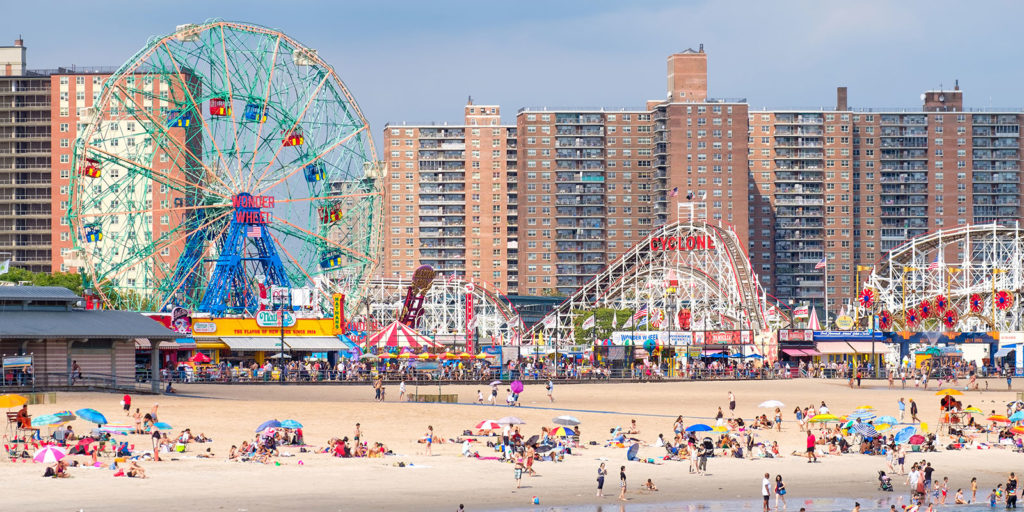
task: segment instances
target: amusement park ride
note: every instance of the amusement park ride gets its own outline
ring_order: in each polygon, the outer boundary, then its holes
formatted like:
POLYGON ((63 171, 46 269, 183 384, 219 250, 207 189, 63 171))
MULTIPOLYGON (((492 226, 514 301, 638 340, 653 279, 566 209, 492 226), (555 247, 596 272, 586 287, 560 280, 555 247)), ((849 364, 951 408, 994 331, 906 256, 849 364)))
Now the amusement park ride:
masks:
POLYGON ((343 290, 352 302, 359 300, 378 261, 382 225, 380 170, 366 120, 338 75, 310 49, 281 33, 264 27, 212 20, 200 25, 183 25, 173 34, 153 39, 105 82, 98 102, 86 115, 87 126, 75 144, 69 220, 87 283, 108 307, 164 312, 178 306, 206 315, 252 315, 259 307, 257 286, 293 290, 307 298, 313 290, 314 304, 306 305, 318 314, 330 311, 331 293, 343 290))

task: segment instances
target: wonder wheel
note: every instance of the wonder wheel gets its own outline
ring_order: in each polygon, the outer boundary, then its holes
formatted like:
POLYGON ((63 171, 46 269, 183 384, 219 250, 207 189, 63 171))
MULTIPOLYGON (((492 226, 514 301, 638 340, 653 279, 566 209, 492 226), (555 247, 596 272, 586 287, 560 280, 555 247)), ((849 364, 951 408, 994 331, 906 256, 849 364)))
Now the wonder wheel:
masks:
POLYGON ((213 20, 201 25, 185 25, 169 36, 154 38, 105 82, 98 103, 85 114, 85 125, 75 147, 69 220, 87 283, 112 307, 141 310, 164 310, 173 306, 214 314, 249 314, 268 307, 270 296, 291 297, 291 306, 305 306, 309 311, 328 307, 330 292, 346 292, 351 302, 358 301, 378 259, 381 225, 380 171, 367 122, 340 78, 315 52, 274 29, 213 20))

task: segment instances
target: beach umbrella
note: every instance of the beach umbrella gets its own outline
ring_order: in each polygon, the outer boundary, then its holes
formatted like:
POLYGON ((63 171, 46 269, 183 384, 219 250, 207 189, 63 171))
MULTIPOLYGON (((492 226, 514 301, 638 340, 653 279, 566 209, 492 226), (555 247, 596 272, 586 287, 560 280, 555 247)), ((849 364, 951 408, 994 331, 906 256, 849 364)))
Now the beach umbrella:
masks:
POLYGON ((502 381, 500 380, 494 380, 488 385, 491 386, 497 386, 502 384, 502 381))
POLYGON ((477 424, 474 428, 478 430, 491 430, 500 429, 501 425, 495 421, 491 420, 484 420, 477 424))
POLYGON ((867 405, 863 405, 855 408, 854 410, 864 410, 873 411, 875 408, 873 406, 867 405))
POLYGON ((838 422, 842 421, 840 418, 832 414, 818 414, 810 419, 809 422, 819 423, 828 422, 838 422))
POLYGON ((1009 419, 1004 415, 994 414, 985 419, 988 421, 1004 423, 1008 423, 1009 419))
POLYGON ((119 434, 126 434, 134 430, 134 426, 124 425, 105 425, 97 430, 102 433, 119 434))
POLYGON ((467 352, 463 352, 458 355, 459 358, 466 359, 471 359, 475 357, 474 354, 467 352))
POLYGON ((912 426, 909 426, 902 429, 894 436, 894 440, 898 443, 905 443, 916 433, 916 428, 912 426))
POLYGON ((86 408, 75 411, 78 417, 91 423, 95 423, 100 426, 107 423, 107 421, 104 415, 94 409, 86 408))
POLYGON ((287 419, 280 422, 280 427, 288 429, 300 429, 304 427, 300 422, 291 419, 287 419))
POLYGON ((485 359, 489 356, 485 353, 480 353, 473 356, 477 359, 485 359))
POLYGON ((404 352, 399 355, 398 354, 398 358, 403 359, 407 359, 415 357, 415 354, 414 354, 410 352, 404 352))
POLYGON ((428 353, 422 353, 417 356, 418 361, 419 360, 427 360, 434 356, 428 353))
POLYGON ((360 356, 360 359, 365 360, 375 360, 380 358, 376 355, 367 353, 360 356))
POLYGON ((161 430, 172 430, 172 426, 168 423, 164 422, 155 422, 153 426, 158 429, 161 430))
POLYGON ((522 392, 524 388, 524 386, 522 382, 518 380, 516 380, 511 383, 510 387, 513 393, 514 393, 518 394, 522 392))
POLYGON ((918 445, 923 444, 926 440, 924 436, 918 435, 913 435, 908 439, 908 443, 914 445, 918 445))
POLYGON ((39 463, 50 464, 55 463, 68 455, 61 447, 50 445, 38 450, 33 456, 33 460, 39 463))
POLYGON ((54 414, 48 414, 46 415, 42 415, 32 418, 31 423, 32 427, 50 426, 57 425, 66 421, 61 417, 54 414))
POLYGON ((851 419, 860 419, 863 421, 872 420, 877 416, 873 412, 869 411, 856 411, 847 416, 851 419))
POLYGON ((567 415, 563 415, 555 418, 552 420, 555 424, 567 426, 578 426, 581 422, 580 420, 572 416, 567 415))
POLYGON ((261 424, 256 428, 255 432, 260 432, 266 429, 271 428, 276 428, 281 427, 281 422, 275 419, 266 421, 261 424))
POLYGON ((633 444, 628 448, 627 453, 627 460, 631 460, 635 459, 639 449, 639 444, 633 444))
POLYGON ((211 361, 210 357, 200 352, 197 352, 188 360, 194 363, 202 363, 200 364, 210 363, 211 361))
POLYGON ((1016 411, 1007 419, 1011 422, 1013 422, 1024 421, 1024 411, 1016 411))
POLYGON ((687 432, 700 432, 711 431, 713 428, 708 425, 699 423, 691 425, 684 430, 687 432))
POLYGON ((889 431, 892 427, 892 425, 887 423, 880 423, 874 425, 876 431, 880 433, 883 433, 889 431))
POLYGON ((504 417, 495 422, 504 425, 511 425, 526 424, 526 422, 517 417, 510 416, 504 417))
POLYGON ((899 422, 892 416, 881 416, 874 420, 878 423, 882 423, 886 424, 893 425, 897 424, 899 422))
POLYGON ((386 359, 393 359, 398 357, 395 354, 391 353, 384 353, 380 355, 381 358, 386 359))
POLYGON ((23 396, 15 394, 5 394, 0 396, 0 408, 8 408, 19 407, 27 403, 27 398, 23 396))
POLYGON ((978 408, 973 406, 970 406, 965 409, 964 408, 964 412, 969 413, 974 413, 981 414, 984 412, 978 408))
POLYGON ((566 437, 576 435, 576 432, 570 428, 566 427, 558 427, 550 431, 552 436, 553 435, 561 437, 566 437))
POLYGON ((279 352, 280 353, 277 353, 267 357, 269 359, 291 359, 292 355, 279 352))
POLYGON ((935 393, 936 396, 949 396, 954 395, 958 396, 963 394, 961 391, 950 388, 940 390, 935 393))
POLYGON ((853 431, 865 437, 874 437, 878 435, 877 431, 871 424, 865 423, 858 423, 853 426, 853 431))
POLYGON ((1010 432, 1016 435, 1024 434, 1024 427, 1020 426, 1016 426, 1012 428, 1011 427, 1010 432))
POLYGON ((712 428, 711 432, 722 433, 727 432, 727 428, 724 426, 716 426, 712 428))
POLYGON ((759 408, 769 408, 784 407, 784 403, 780 401, 776 400, 768 400, 758 405, 759 408))

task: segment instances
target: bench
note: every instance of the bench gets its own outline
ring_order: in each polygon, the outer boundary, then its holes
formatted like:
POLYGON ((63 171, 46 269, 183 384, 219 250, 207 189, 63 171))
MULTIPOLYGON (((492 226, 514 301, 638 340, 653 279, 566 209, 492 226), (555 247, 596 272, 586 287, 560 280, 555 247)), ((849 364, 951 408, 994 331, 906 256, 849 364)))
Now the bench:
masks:
POLYGON ((431 403, 458 403, 458 394, 408 394, 408 401, 412 402, 431 403))

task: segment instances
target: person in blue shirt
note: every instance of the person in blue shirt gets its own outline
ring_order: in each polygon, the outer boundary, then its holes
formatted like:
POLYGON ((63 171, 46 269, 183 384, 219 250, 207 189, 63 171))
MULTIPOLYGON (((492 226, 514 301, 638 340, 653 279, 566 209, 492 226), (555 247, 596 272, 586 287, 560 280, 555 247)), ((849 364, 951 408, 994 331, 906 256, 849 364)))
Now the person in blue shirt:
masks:
POLYGON ((903 398, 901 396, 898 401, 899 421, 903 422, 904 418, 906 405, 903 398))

